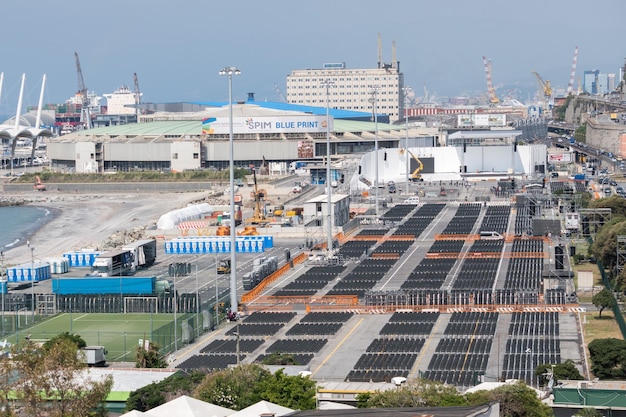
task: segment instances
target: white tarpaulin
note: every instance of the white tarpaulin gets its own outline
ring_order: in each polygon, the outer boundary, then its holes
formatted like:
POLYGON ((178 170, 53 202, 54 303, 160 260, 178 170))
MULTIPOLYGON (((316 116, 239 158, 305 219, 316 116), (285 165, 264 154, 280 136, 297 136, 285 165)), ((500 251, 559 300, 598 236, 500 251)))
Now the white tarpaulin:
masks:
POLYGON ((202 204, 191 205, 184 208, 171 211, 161 216, 157 222, 157 228, 160 230, 167 230, 176 229, 178 224, 185 221, 201 219, 204 216, 213 214, 213 207, 206 203, 200 203, 202 204))

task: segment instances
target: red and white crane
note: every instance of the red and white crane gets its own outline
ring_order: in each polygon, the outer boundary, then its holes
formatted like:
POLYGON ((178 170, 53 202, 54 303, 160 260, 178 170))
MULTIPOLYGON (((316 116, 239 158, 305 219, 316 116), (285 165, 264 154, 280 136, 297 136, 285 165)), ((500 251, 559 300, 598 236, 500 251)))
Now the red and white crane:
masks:
POLYGON ((575 47, 575 48, 572 65, 570 75, 570 77, 566 93, 567 95, 568 96, 574 93, 573 92, 573 91, 575 79, 575 75, 577 63, 578 50, 578 46, 575 47))
POLYGON ((488 94, 491 105, 495 105, 500 102, 498 98, 495 94, 495 90, 493 86, 492 77, 492 69, 491 60, 483 56, 483 60, 485 73, 486 77, 488 94))

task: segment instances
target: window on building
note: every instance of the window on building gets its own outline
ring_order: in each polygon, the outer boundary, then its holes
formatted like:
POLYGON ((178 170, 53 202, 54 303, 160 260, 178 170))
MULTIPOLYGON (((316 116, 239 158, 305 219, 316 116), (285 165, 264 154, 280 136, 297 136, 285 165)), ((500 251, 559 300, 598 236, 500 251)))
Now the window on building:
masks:
POLYGON ((199 159, 199 154, 197 153, 193 153, 193 159, 199 159))
POLYGON ((172 155, 172 159, 176 160, 177 158, 178 160, 178 153, 173 153, 172 155))

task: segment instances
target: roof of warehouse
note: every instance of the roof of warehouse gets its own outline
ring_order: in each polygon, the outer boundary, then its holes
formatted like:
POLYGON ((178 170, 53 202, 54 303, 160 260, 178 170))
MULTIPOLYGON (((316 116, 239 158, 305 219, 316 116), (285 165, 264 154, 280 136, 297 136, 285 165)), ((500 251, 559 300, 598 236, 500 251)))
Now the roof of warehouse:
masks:
MULTIPOLYGON (((264 101, 246 101, 245 104, 254 105, 267 109, 287 111, 293 111, 303 113, 307 113, 315 115, 326 115, 326 106, 319 107, 280 102, 264 101)), ((370 112, 365 112, 341 109, 329 108, 329 114, 335 119, 358 118, 369 118, 373 116, 370 112)), ((204 105, 208 107, 223 107, 228 106, 228 102, 190 102, 193 104, 204 105)))

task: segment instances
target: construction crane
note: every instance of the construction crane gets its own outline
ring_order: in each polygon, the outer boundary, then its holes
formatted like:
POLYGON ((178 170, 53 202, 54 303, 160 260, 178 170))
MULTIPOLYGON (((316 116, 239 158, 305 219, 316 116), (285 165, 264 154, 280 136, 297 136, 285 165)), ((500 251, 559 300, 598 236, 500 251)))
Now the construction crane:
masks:
POLYGON ((578 47, 577 45, 575 48, 572 65, 570 75, 570 77, 567 89, 567 94, 568 96, 573 94, 574 85, 576 68, 577 65, 578 47))
POLYGON ((251 170, 253 173, 254 189, 253 193, 254 197, 254 209, 253 216, 245 220, 246 224, 258 225, 263 226, 270 222, 266 217, 261 208, 261 202, 265 197, 265 191, 258 189, 256 173, 256 169, 251 170))
POLYGON ((534 74, 541 89, 544 100, 543 110, 547 113, 549 112, 550 101, 552 94, 552 89, 550 85, 550 80, 543 80, 539 74, 535 71, 531 72, 534 74))
POLYGON ((78 79, 78 90, 77 95, 81 96, 81 123, 87 128, 92 128, 89 106, 90 105, 88 95, 88 91, 85 84, 80 63, 79 57, 77 52, 75 52, 75 57, 76 67, 78 79))
POLYGON ((139 88, 137 73, 133 73, 134 88, 135 106, 135 113, 137 117, 139 113, 139 111, 140 98, 141 94, 139 88))
POLYGON ((496 105, 500 103, 499 98, 495 94, 495 90, 493 86, 492 79, 492 67, 491 60, 483 56, 484 69, 486 77, 487 84, 487 88, 489 100, 491 105, 496 105))
POLYGON ((418 165, 416 169, 411 173, 411 178, 410 176, 411 181, 415 182, 419 181, 423 181, 422 177, 420 173, 424 168, 423 165, 422 161, 411 152, 407 149, 407 151, 412 158, 416 161, 418 165))

